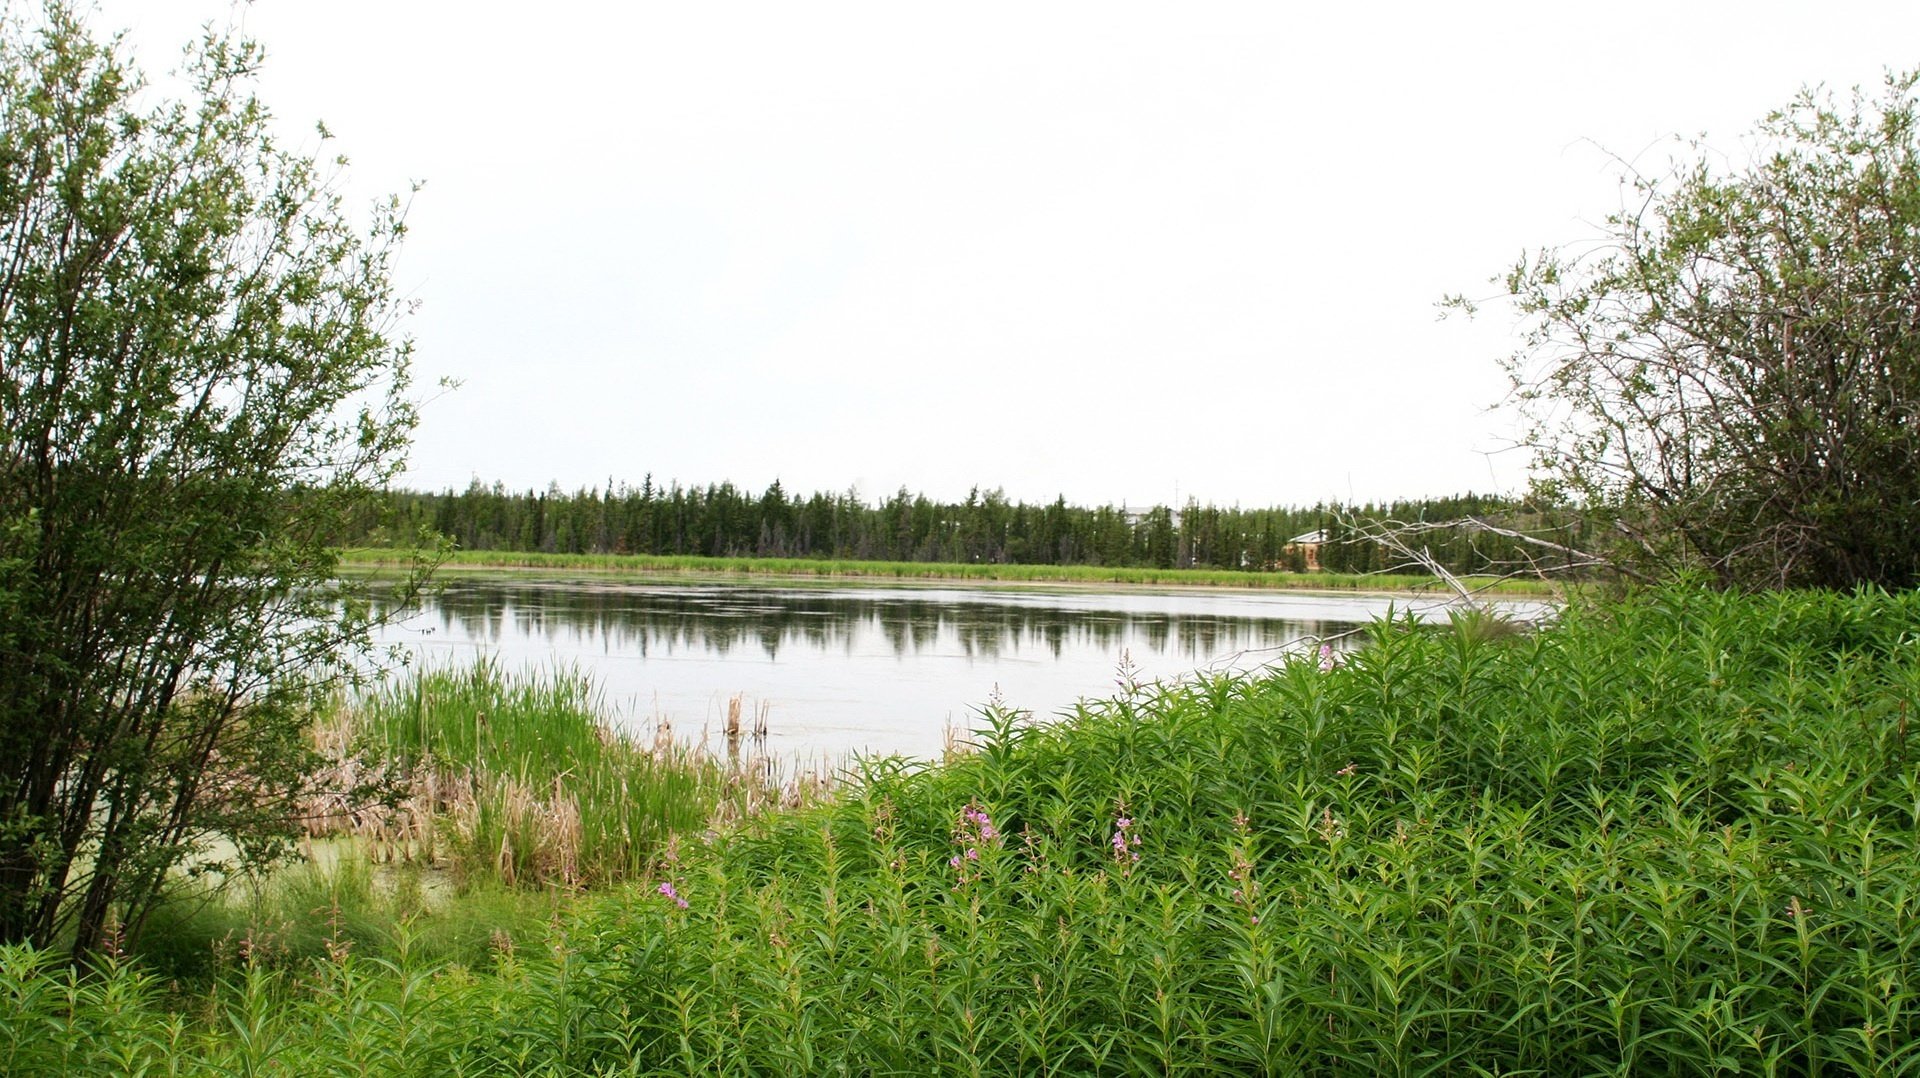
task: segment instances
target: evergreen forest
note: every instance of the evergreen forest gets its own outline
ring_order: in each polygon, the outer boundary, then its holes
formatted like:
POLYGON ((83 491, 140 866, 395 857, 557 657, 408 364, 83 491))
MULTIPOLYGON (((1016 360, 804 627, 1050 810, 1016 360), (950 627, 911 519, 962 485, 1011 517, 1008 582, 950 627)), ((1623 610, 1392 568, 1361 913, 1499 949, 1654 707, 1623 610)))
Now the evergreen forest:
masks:
MULTIPOLYGON (((338 541, 351 546, 410 546, 424 533, 445 536, 460 550, 973 563, 1365 573, 1405 567, 1407 559, 1370 538, 1374 522, 1432 523, 1487 521, 1580 548, 1585 526, 1573 511, 1517 497, 1473 494, 1375 503, 1253 508, 1213 506, 1190 501, 1182 507, 1072 506, 1063 496, 1043 505, 1010 500, 1001 490, 974 489, 961 501, 940 501, 902 489, 871 504, 856 492, 796 494, 776 480, 758 495, 730 483, 657 485, 649 474, 638 487, 610 480, 603 489, 517 491, 475 480, 463 491, 422 492, 398 489, 347 523, 338 541)), ((1529 565, 1540 549, 1465 524, 1425 532, 1426 553, 1455 573, 1499 573, 1529 565)))

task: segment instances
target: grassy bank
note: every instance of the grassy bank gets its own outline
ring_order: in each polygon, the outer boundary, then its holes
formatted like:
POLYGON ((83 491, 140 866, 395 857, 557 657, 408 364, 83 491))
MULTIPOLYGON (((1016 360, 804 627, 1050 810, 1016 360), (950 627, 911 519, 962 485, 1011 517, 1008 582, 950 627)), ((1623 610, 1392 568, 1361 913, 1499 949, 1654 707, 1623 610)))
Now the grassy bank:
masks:
MULTIPOLYGON (((718 558, 690 556, 559 554, 494 551, 456 551, 445 562, 448 569, 513 569, 646 575, 713 575, 800 578, 1005 582, 1409 593, 1446 592, 1445 583, 1431 575, 1253 572, 1198 569, 1152 569, 1120 567, 820 560, 791 558, 718 558)), ((1553 594, 1554 589, 1540 581, 1466 578, 1467 585, 1497 595, 1533 596, 1553 594)), ((359 548, 342 551, 345 566, 377 567, 408 564, 409 552, 377 548, 359 548)))
POLYGON ((308 863, 262 880, 231 881, 223 892, 191 884, 162 910, 139 944, 148 965, 166 977, 192 979, 245 953, 276 968, 301 964, 344 944, 388 958, 404 950, 433 959, 487 965, 495 938, 535 938, 551 916, 581 895, 647 879, 680 839, 818 797, 827 780, 764 754, 764 730, 738 721, 724 753, 674 739, 666 726, 636 732, 616 727, 586 675, 572 670, 508 670, 484 658, 466 667, 413 669, 341 701, 314 733, 327 769, 303 811, 311 852, 308 863))
POLYGON ((669 740, 646 745, 612 730, 603 719, 604 707, 584 674, 570 670, 510 673, 484 658, 468 667, 431 669, 388 682, 346 704, 338 719, 341 768, 381 768, 396 781, 399 798, 388 810, 341 808, 321 818, 358 837, 379 856, 446 864, 462 881, 488 879, 509 886, 592 887, 645 876, 673 834, 703 830, 730 792, 729 774, 717 761, 669 740))
POLYGON ((661 850, 644 880, 573 897, 538 940, 503 936, 480 962, 425 957, 402 945, 375 955, 337 947, 294 967, 232 960, 223 979, 172 996, 136 963, 78 981, 23 950, 0 950, 0 1069, 14 1074, 147 1067, 149 1073, 639 1074, 644 1073, 1899 1073, 1920 1063, 1920 780, 1908 727, 1920 695, 1920 596, 1732 596, 1660 590, 1608 609, 1577 609, 1538 635, 1379 626, 1371 647, 1329 668, 1303 658, 1267 677, 1135 688, 1046 727, 997 716, 980 752, 931 768, 875 763, 826 803, 769 815, 661 850))

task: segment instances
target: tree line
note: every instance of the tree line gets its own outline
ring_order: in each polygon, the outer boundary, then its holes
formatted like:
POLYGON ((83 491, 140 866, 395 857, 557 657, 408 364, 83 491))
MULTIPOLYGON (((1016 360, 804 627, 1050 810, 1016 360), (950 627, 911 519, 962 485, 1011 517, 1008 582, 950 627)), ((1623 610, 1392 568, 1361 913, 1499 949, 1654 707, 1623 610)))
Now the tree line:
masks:
MULTIPOLYGON (((1201 505, 1133 507, 1070 505, 1063 496, 1041 504, 1009 500, 1003 491, 974 489, 961 501, 940 501, 904 490, 870 503, 855 492, 790 493, 778 480, 758 494, 730 483, 657 485, 649 474, 638 486, 610 481, 602 488, 521 490, 475 481, 462 491, 389 490, 380 504, 348 524, 339 539, 344 545, 409 546, 424 532, 444 536, 461 549, 584 554, 640 554, 1289 571, 1377 572, 1400 567, 1407 559, 1367 537, 1371 521, 1435 522, 1480 519, 1571 536, 1574 514, 1510 496, 1472 494, 1379 503, 1250 508, 1201 505)), ((1456 573, 1500 572, 1522 564, 1529 550, 1511 539, 1461 527, 1425 533, 1424 549, 1435 561, 1456 573)))

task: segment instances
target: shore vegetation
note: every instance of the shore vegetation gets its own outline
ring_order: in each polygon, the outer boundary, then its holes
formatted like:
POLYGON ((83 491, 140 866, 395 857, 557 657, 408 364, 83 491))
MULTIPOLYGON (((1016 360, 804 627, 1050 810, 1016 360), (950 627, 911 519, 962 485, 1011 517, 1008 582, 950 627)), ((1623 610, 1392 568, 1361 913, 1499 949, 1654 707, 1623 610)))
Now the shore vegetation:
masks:
MULTIPOLYGON (((1444 593, 1450 585, 1444 578, 1428 573, 1263 572, 1230 570, 982 563, 898 562, 801 558, 711 557, 689 555, 575 554, 499 551, 456 551, 443 556, 438 572, 530 570, 546 573, 599 573, 644 576, 727 576, 808 579, 862 579, 931 582, 935 581, 1227 588, 1390 593, 1444 593)), ((1482 595, 1545 596, 1561 594, 1561 586, 1540 578, 1472 576, 1455 579, 1482 595)), ((398 568, 412 564, 423 553, 381 548, 353 548, 341 552, 344 570, 398 568)))
POLYGON ((1647 173, 1622 160, 1623 202, 1582 242, 1527 255, 1504 278, 1504 290, 1520 322, 1521 340, 1507 363, 1542 492, 1584 507, 1615 563, 1658 577, 1686 571, 1740 587, 1912 587, 1920 581, 1920 311, 1914 289, 1920 234, 1920 72, 1889 74, 1877 90, 1840 95, 1810 87, 1757 124, 1735 156, 1693 143, 1677 147, 1671 169, 1647 173))
MULTIPOLYGON (((1920 596, 1869 592, 1743 595, 1665 586, 1605 604, 1574 604, 1553 627, 1522 635, 1466 618, 1449 627, 1378 623, 1367 648, 1341 657, 1305 655, 1266 676, 1120 687, 1052 724, 988 710, 973 750, 940 764, 868 759, 811 803, 677 832, 632 874, 569 882, 516 869, 468 870, 462 893, 369 934, 351 911, 394 899, 336 867, 336 899, 310 889, 311 925, 339 924, 296 957, 264 935, 205 941, 204 973, 163 972, 154 956, 130 953, 86 975, 29 946, 0 949, 0 1067, 12 1072, 397 1074, 906 1073, 1896 1073, 1920 1060, 1920 777, 1910 728, 1920 693, 1920 596)), ((392 752, 478 761, 494 751, 461 745, 470 721, 437 734, 379 733, 392 752)), ((454 687, 430 677, 393 695, 404 700, 454 687)), ((630 839, 611 827, 592 840, 623 850, 630 839)), ((534 755, 517 734, 507 771, 534 755)))

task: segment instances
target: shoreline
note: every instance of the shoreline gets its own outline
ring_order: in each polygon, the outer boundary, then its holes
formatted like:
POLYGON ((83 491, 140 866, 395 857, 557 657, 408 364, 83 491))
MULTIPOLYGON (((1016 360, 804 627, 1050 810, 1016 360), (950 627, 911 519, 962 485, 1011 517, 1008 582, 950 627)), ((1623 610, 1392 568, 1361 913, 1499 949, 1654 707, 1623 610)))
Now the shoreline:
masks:
MULTIPOLYGON (((1454 597, 1438 577, 1407 574, 1260 573, 1228 570, 1001 564, 986 565, 638 555, 572 555, 495 551, 456 552, 434 569, 435 574, 581 575, 649 579, 691 578, 735 582, 760 581, 800 584, 888 584, 910 586, 950 585, 1145 591, 1285 592, 1298 594, 1403 596, 1433 599, 1454 597)), ((1539 581, 1464 578, 1486 598, 1556 600, 1556 590, 1539 581)), ((411 551, 363 548, 341 550, 341 570, 354 571, 404 568, 411 563, 411 551)))

